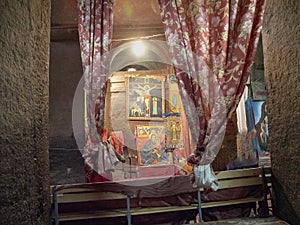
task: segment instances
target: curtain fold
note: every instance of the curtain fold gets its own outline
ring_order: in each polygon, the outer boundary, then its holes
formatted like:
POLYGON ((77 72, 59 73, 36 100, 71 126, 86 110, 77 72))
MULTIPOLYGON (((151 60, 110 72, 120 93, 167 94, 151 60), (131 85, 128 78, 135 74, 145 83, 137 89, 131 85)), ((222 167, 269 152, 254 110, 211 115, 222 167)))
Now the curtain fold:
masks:
POLYGON ((111 179, 110 171, 112 170, 117 159, 112 149, 112 146, 105 142, 104 137, 104 121, 105 103, 106 89, 109 67, 109 58, 107 53, 111 47, 113 23, 113 0, 77 0, 78 14, 78 28, 81 54, 84 80, 84 86, 86 103, 87 121, 87 142, 84 148, 83 156, 87 165, 86 170, 86 174, 93 174, 93 178, 89 178, 89 182, 100 181, 111 179))
POLYGON ((259 38, 266 0, 218 0, 214 1, 206 0, 158 0, 160 5, 162 20, 164 26, 166 39, 177 79, 181 96, 185 109, 193 141, 197 147, 205 147, 205 152, 199 163, 203 165, 209 164, 213 161, 221 146, 225 132, 227 119, 231 117, 237 106, 247 81, 259 38))
POLYGON ((84 87, 86 95, 86 102, 88 133, 94 143, 102 140, 102 137, 104 129, 104 120, 105 102, 106 88, 108 73, 107 53, 111 47, 113 23, 113 14, 112 10, 113 4, 113 0, 77 0, 78 12, 78 28, 81 54, 84 79, 84 87))

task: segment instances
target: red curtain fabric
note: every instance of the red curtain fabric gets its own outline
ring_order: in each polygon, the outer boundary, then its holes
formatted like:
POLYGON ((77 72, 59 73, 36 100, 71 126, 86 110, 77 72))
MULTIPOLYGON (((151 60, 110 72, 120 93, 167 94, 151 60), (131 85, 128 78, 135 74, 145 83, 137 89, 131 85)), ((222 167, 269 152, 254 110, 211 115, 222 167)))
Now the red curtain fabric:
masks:
POLYGON ((83 155, 85 159, 85 169, 87 176, 88 182, 98 182, 112 179, 111 171, 117 160, 112 148, 109 144, 105 142, 107 138, 105 134, 104 123, 105 100, 107 79, 109 70, 107 61, 109 58, 106 53, 110 50, 111 46, 113 23, 113 15, 112 10, 113 4, 113 0, 77 0, 78 12, 78 27, 84 80, 84 87, 86 95, 86 105, 88 134, 87 142, 84 148, 83 155))
POLYGON ((159 0, 162 19, 165 30, 165 34, 179 86, 180 92, 187 117, 193 140, 198 147, 205 146, 205 151, 200 164, 204 165, 212 162, 221 146, 226 128, 226 121, 236 109, 248 78, 259 38, 265 4, 265 0, 218 0, 214 1, 206 0, 159 0))
POLYGON ((82 62, 84 77, 84 87, 86 95, 88 127, 88 131, 93 143, 102 140, 104 126, 104 122, 105 100, 108 69, 106 61, 107 53, 110 50, 111 46, 113 23, 113 15, 112 11, 113 5, 113 0, 78 0, 78 28, 82 62))

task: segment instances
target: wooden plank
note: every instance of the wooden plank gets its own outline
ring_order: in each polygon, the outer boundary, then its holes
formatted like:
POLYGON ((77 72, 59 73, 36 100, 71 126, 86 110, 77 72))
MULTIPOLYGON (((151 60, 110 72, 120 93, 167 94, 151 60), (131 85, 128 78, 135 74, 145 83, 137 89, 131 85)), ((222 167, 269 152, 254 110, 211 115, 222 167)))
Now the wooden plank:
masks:
MULTIPOLYGON (((79 188, 71 188, 59 190, 57 193, 59 194, 70 193, 79 193, 89 192, 93 192, 97 191, 89 188, 81 187, 83 188, 77 187, 79 188)), ((53 193, 53 190, 50 192, 53 193)))
POLYGON ((223 189, 239 187, 251 186, 258 185, 262 184, 262 179, 259 177, 250 177, 248 178, 244 178, 228 180, 223 180, 219 181, 219 189, 223 189))
POLYGON ((124 92, 126 91, 125 86, 125 84, 123 83, 112 83, 110 88, 110 92, 113 93, 120 92, 124 92))
MULTIPOLYGON (((92 190, 88 188, 72 188, 68 189, 63 189, 58 192, 58 201, 63 203, 70 202, 76 202, 93 201, 109 199, 125 199, 126 195, 119 193, 115 193, 105 192, 92 190)), ((262 184, 262 179, 259 177, 250 177, 248 178, 235 179, 227 180, 220 180, 219 183, 219 189, 224 189, 228 188, 241 187, 257 185, 262 184)), ((160 189, 170 188, 167 184, 167 186, 163 185, 162 187, 158 187, 160 188, 152 191, 155 192, 151 194, 155 196, 160 189)), ((147 196, 150 189, 151 188, 148 189, 148 187, 144 187, 145 191, 147 190, 147 196)))
POLYGON ((111 83, 122 83, 122 82, 124 83, 125 82, 125 78, 124 74, 125 76, 124 72, 122 73, 118 72, 114 72, 110 78, 111 79, 109 79, 111 83))
POLYGON ((126 212, 120 211, 92 211, 94 212, 82 213, 65 213, 60 215, 59 217, 59 221, 71 221, 89 219, 96 219, 107 218, 120 217, 124 217, 127 215, 126 212))
POLYGON ((59 194, 57 195, 59 204, 60 203, 68 203, 85 202, 92 201, 111 200, 125 199, 128 197, 125 195, 120 193, 104 192, 91 192, 89 193, 73 193, 59 194))
POLYGON ((101 192, 110 192, 127 194, 130 196, 135 196, 139 195, 141 198, 150 197, 164 197, 170 195, 175 195, 183 193, 191 193, 196 191, 190 183, 190 176, 176 176, 168 177, 170 176, 162 177, 161 176, 156 178, 139 178, 141 179, 124 180, 116 182, 90 183, 91 184, 72 184, 56 186, 56 190, 60 193, 64 193, 65 190, 73 190, 70 192, 79 193, 74 191, 80 190, 76 188, 83 188, 87 190, 101 192), (184 183, 187 185, 182 185, 184 183))
MULTIPOLYGON (((83 219, 95 219, 106 218, 119 217, 126 216, 127 211, 125 210, 127 209, 119 209, 121 210, 109 211, 96 211, 88 213, 80 213, 74 214, 70 213, 66 214, 62 214, 60 217, 60 221, 82 220, 83 219)), ((135 208, 131 210, 131 215, 142 215, 162 213, 170 212, 174 212, 190 210, 197 210, 197 204, 191 204, 193 205, 183 206, 171 206, 155 207, 135 208)), ((210 202, 206 202, 202 203, 202 208, 207 208, 223 206, 240 204, 251 203, 264 200, 262 199, 264 198, 243 198, 245 199, 240 199, 224 201, 210 202)))
POLYGON ((197 205, 190 205, 186 206, 171 206, 153 207, 141 208, 137 209, 137 208, 131 210, 131 215, 139 215, 154 214, 159 213, 174 212, 190 210, 195 210, 197 209, 197 205))
POLYGON ((257 198, 252 197, 250 198, 245 198, 232 200, 222 201, 208 202, 204 202, 201 204, 202 208, 207 208, 223 206, 233 205, 240 204, 249 203, 254 202, 261 201, 265 198, 261 197, 257 198))
MULTIPOLYGON (((119 209, 121 210, 107 211, 97 211, 86 213, 68 213, 62 214, 59 218, 60 221, 70 221, 74 220, 93 219, 110 218, 115 217, 119 217, 126 216, 127 214, 127 210, 125 209, 119 209)), ((135 208, 131 210, 131 215, 143 215, 160 213, 173 212, 183 211, 190 210, 195 210, 197 209, 197 205, 190 205, 188 206, 173 206, 155 207, 139 208, 135 208)))
MULTIPOLYGON (((67 196, 64 194, 78 193, 82 194, 87 193, 96 193, 96 190, 92 190, 87 188, 71 188, 67 189, 64 189, 57 191, 57 195, 62 196, 60 197, 65 196, 67 196)), ((51 204, 53 203, 53 199, 54 187, 52 187, 54 186, 50 187, 50 190, 51 204)), ((58 200, 59 202, 59 199, 58 200)))
POLYGON ((224 179, 230 179, 243 177, 258 176, 261 174, 261 168, 253 168, 249 169, 243 169, 235 170, 221 171, 216 174, 218 175, 216 175, 219 180, 224 179))
POLYGON ((109 78, 111 83, 125 82, 126 78, 126 77, 135 76, 133 77, 144 76, 154 76, 156 77, 161 76, 164 80, 166 76, 171 73, 167 70, 164 69, 160 70, 156 70, 138 71, 134 71, 130 72, 126 71, 120 71, 112 73, 112 76, 109 78))
MULTIPOLYGON (((60 185, 50 187, 51 192, 52 194, 54 189, 58 189, 58 203, 69 203, 93 201, 127 199, 126 192, 135 198, 138 194, 141 198, 146 197, 156 197, 172 195, 183 193, 187 193, 196 192, 196 190, 188 186, 183 186, 182 189, 178 189, 180 183, 189 181, 189 177, 156 178, 151 179, 125 180, 117 183, 113 182, 86 184, 60 185), (140 184, 140 186, 131 186, 129 188, 128 184, 140 184), (151 183, 156 180, 158 182, 151 183), (114 192, 111 192, 112 188, 114 192)), ((250 168, 252 169, 247 169, 227 171, 222 171, 217 174, 219 182, 219 189, 223 189, 258 185, 262 184, 261 168, 250 168)), ((72 213, 64 213, 59 216, 60 221, 66 221, 88 219, 96 219, 118 217, 126 216, 127 211, 125 207, 124 209, 101 210, 82 213, 78 212, 72 213)), ((134 208, 130 211, 132 215, 142 215, 159 213, 183 211, 188 210, 197 210, 197 204, 194 204, 186 206, 166 206, 158 207, 134 208)), ((263 196, 259 198, 245 198, 225 201, 203 202, 202 204, 202 208, 206 208, 255 202, 263 200, 263 196)), ((270 177, 270 173, 266 173, 268 180, 270 177)))

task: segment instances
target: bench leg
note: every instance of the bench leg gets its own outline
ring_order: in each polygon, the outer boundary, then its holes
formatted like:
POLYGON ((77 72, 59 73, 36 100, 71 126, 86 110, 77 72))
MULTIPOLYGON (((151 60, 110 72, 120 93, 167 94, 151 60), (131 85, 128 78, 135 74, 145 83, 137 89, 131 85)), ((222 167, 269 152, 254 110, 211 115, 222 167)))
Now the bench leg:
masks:
POLYGON ((261 171, 262 169, 262 174, 263 192, 264 197, 263 201, 259 202, 259 208, 258 212, 260 216, 264 217, 268 217, 269 215, 268 197, 268 193, 269 194, 271 193, 269 189, 267 180, 265 172, 265 169, 262 165, 261 171))
POLYGON ((130 203, 130 198, 131 197, 127 196, 127 217, 128 225, 131 225, 131 218, 130 203))
POLYGON ((54 215, 55 225, 59 225, 58 212, 58 200, 56 191, 54 190, 53 194, 54 210, 54 215))
POLYGON ((199 218, 199 222, 202 223, 203 221, 202 217, 201 202, 201 193, 199 188, 197 192, 198 202, 198 208, 199 218))

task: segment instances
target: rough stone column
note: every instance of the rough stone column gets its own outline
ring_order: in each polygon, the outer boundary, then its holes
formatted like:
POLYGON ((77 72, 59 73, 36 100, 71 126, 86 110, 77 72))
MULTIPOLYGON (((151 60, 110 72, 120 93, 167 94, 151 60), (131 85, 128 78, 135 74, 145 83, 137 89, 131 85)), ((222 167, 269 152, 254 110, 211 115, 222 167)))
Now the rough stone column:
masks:
POLYGON ((0 224, 11 225, 27 224, 40 225, 49 224, 49 189, 48 126, 48 79, 50 28, 50 0, 0 0, 0 108, 0 224))
POLYGON ((300 0, 286 0, 282 1, 276 0, 268 0, 265 14, 263 30, 263 42, 264 52, 265 74, 268 94, 267 105, 269 124, 270 145, 272 165, 273 172, 276 179, 274 184, 276 195, 275 203, 276 209, 275 214, 283 218, 292 224, 300 224, 300 171, 299 167, 300 161, 300 81, 300 56, 299 52, 300 46, 300 17, 299 12, 300 4, 300 0))

